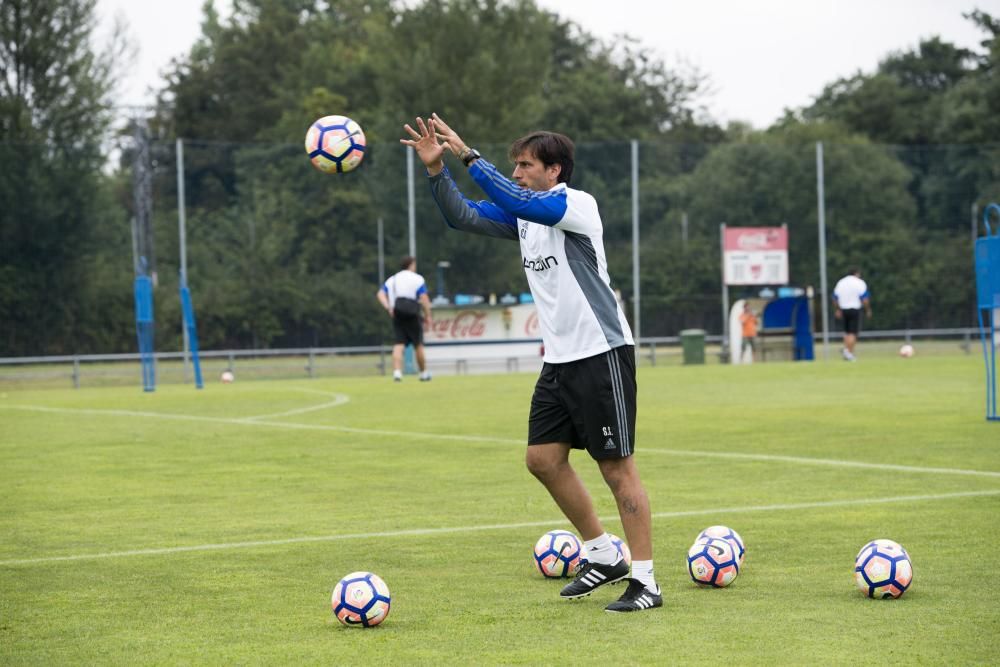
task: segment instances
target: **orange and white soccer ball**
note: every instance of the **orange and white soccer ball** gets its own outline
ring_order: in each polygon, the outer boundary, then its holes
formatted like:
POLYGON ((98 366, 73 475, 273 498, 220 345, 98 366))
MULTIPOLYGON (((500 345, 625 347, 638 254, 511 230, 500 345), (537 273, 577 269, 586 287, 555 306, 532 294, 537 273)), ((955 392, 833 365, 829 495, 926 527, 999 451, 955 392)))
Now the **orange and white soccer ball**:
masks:
POLYGON ((732 546, 737 562, 738 568, 742 568, 746 551, 745 547, 745 543, 739 533, 726 526, 720 525, 715 525, 705 529, 697 536, 695 543, 702 539, 712 537, 726 540, 732 546))
POLYGON ((234 374, 231 371, 227 370, 221 373, 220 377, 220 381, 223 383, 228 384, 233 382, 235 378, 234 374))
POLYGON ((558 578, 572 576, 580 562, 583 551, 582 543, 574 533, 563 530, 553 530, 547 532, 537 540, 533 550, 533 560, 538 571, 547 578, 558 578))
POLYGON ((911 585, 913 578, 913 568, 908 554, 904 548, 896 542, 888 539, 876 539, 863 546, 856 558, 854 570, 855 584, 862 593, 871 598, 892 599, 900 597, 911 585))
POLYGON ((390 591, 385 582, 376 574, 364 571, 357 571, 349 574, 342 578, 334 588, 331 601, 333 613, 342 624, 349 626, 372 627, 382 623, 389 614, 391 603, 390 591))
POLYGON ((697 540, 690 548, 687 555, 687 564, 688 572, 694 582, 702 586, 708 586, 719 588, 728 586, 735 580, 739 573, 739 567, 735 553, 731 544, 724 539, 712 537, 705 537, 697 540))
POLYGON ((305 150, 315 168, 325 173, 343 173, 352 171, 361 164, 367 149, 367 142, 363 131, 358 123, 348 117, 339 115, 329 115, 316 120, 308 129, 305 139, 305 150))
POLYGON ((905 344, 900 347, 899 351, 899 355, 904 358, 908 358, 912 357, 915 353, 914 347, 910 344, 905 344))

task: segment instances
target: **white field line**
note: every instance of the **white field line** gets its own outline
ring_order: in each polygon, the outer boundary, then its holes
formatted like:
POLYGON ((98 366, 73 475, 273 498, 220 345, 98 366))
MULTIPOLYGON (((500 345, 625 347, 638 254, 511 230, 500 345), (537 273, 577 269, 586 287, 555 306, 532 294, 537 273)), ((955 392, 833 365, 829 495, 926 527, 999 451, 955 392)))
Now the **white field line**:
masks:
MULTIPOLYGON (((419 438, 460 442, 488 442, 504 444, 523 445, 523 440, 485 436, 362 428, 324 424, 301 424, 293 422, 264 421, 271 418, 317 410, 346 402, 338 400, 318 406, 269 415, 260 415, 253 417, 206 417, 135 410, 101 410, 86 408, 56 408, 40 405, 0 405, 0 409, 85 415, 94 416, 141 417, 179 421, 190 421, 308 431, 331 431, 364 435, 382 435, 403 438, 419 438)), ((974 477, 1000 478, 1000 472, 989 470, 972 470, 961 468, 938 468, 834 459, 820 459, 803 456, 785 456, 774 454, 749 454, 742 452, 711 452, 651 447, 644 447, 638 452, 697 458, 713 458, 847 468, 942 475, 962 475, 974 477)))
MULTIPOLYGON (((30 565, 56 562, 93 560, 139 556, 171 555, 180 553, 214 551, 308 543, 434 535, 473 532, 495 531, 558 525, 564 523, 564 518, 551 520, 500 524, 416 529, 319 536, 305 536, 292 538, 209 544, 57 556, 1 560, 0 566, 30 565)), ((1000 490, 987 490, 930 495, 915 495, 875 498, 719 508, 655 513, 651 515, 655 519, 693 516, 778 511, 788 511, 895 503, 923 502, 989 496, 1000 496, 1000 490)), ((616 521, 619 517, 599 517, 602 522, 616 521)))
MULTIPOLYGON (((525 445, 523 440, 486 436, 462 435, 360 428, 319 424, 264 421, 269 418, 318 409, 322 406, 316 406, 286 413, 240 418, 227 418, 126 410, 73 408, 55 408, 47 406, 15 405, 0 405, 0 409, 99 416, 137 417, 181 421, 192 421, 247 426, 256 426, 279 429, 327 431, 397 437, 403 439, 429 439, 443 441, 474 442, 525 445)), ((1000 472, 968 469, 911 466, 842 460, 735 452, 715 452, 665 449, 652 447, 643 447, 637 452, 682 457, 707 458, 784 463, 804 465, 841 467, 898 472, 1000 478, 1000 472)), ((322 407, 342 404, 335 401, 322 407)))
POLYGON ((335 400, 329 402, 307 407, 290 410, 282 412, 255 416, 245 418, 246 421, 257 421, 282 417, 297 415, 322 410, 348 403, 350 399, 348 395, 309 389, 294 388, 294 390, 304 393, 316 394, 331 397, 335 400))
POLYGON ((683 456, 701 458, 716 458, 770 462, 778 462, 822 466, 848 467, 903 472, 960 475, 1000 478, 1000 472, 949 468, 911 466, 892 464, 881 464, 844 460, 826 459, 780 455, 752 454, 733 452, 709 452, 703 451, 644 448, 640 451, 677 456, 683 456))

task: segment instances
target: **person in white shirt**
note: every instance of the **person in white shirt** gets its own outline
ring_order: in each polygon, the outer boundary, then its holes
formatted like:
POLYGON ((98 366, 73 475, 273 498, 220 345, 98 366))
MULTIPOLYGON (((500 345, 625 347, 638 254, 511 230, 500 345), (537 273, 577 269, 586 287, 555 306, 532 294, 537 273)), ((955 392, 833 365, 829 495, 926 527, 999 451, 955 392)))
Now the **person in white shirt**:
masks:
POLYGON ((412 344, 420 374, 420 381, 429 381, 432 374, 427 370, 423 337, 423 330, 425 323, 429 326, 431 319, 431 305, 424 277, 416 272, 416 258, 407 255, 400 261, 400 271, 388 278, 376 294, 377 299, 392 319, 394 336, 393 357, 393 378, 395 382, 401 382, 404 350, 406 344, 412 344))
POLYGON ((836 284, 832 296, 835 308, 835 318, 843 321, 843 336, 844 346, 841 354, 846 361, 856 361, 854 352, 861 324, 861 311, 863 306, 867 318, 872 316, 870 301, 870 296, 867 285, 861 278, 861 269, 854 268, 836 284))
POLYGON ((567 518, 583 536, 589 559, 560 594, 563 599, 583 598, 604 584, 630 579, 624 595, 604 608, 610 612, 640 611, 662 606, 662 596, 653 573, 650 503, 634 461, 636 398, 634 343, 629 325, 612 289, 603 242, 603 226, 595 199, 588 193, 568 187, 574 164, 574 145, 568 137, 553 132, 535 132, 515 141, 508 152, 514 165, 513 180, 507 178, 460 138, 436 113, 429 119, 416 118, 416 127, 403 126, 410 138, 400 142, 413 148, 428 170, 431 192, 450 228, 519 242, 522 262, 535 305, 544 344, 543 367, 532 396, 526 462, 529 471, 543 484, 567 518), (571 449, 587 449, 614 495, 633 559, 631 571, 611 542, 595 512, 590 495, 568 460, 571 449), (445 148, 455 153, 490 200, 477 202, 467 199, 458 189, 443 161, 445 148))

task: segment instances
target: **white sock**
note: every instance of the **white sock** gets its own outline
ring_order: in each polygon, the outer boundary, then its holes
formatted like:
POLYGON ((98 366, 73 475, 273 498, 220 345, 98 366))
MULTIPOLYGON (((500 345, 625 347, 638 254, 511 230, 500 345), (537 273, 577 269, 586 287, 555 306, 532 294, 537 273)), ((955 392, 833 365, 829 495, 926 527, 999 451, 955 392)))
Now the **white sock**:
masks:
POLYGON ((609 536, 606 532, 596 538, 585 541, 584 545, 587 551, 587 557, 589 561, 596 563, 609 565, 615 563, 618 559, 618 554, 617 550, 611 541, 609 536))
POLYGON ((426 370, 422 371, 420 377, 425 379, 430 378, 430 372, 426 370))
POLYGON ((402 377, 402 372, 399 370, 394 370, 393 375, 394 379, 401 379, 402 377))
POLYGON ((635 579, 643 583, 646 588, 653 592, 658 594, 660 590, 655 581, 654 575, 653 560, 633 560, 631 568, 631 578, 635 579))

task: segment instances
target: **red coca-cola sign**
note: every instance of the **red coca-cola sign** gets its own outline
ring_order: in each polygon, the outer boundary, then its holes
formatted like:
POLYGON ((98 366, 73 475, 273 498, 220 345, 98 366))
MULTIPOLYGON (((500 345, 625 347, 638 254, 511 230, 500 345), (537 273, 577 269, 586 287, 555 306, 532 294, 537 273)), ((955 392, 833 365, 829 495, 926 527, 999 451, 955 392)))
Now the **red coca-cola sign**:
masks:
POLYGON ((537 314, 538 313, 532 310, 525 323, 524 332, 527 337, 531 338, 535 338, 539 337, 539 324, 537 314))
POLYGON ((452 317, 435 318, 432 324, 431 331, 432 336, 439 339, 449 339, 456 340, 482 338, 486 330, 486 323, 487 313, 479 311, 468 311, 459 313, 452 317))

